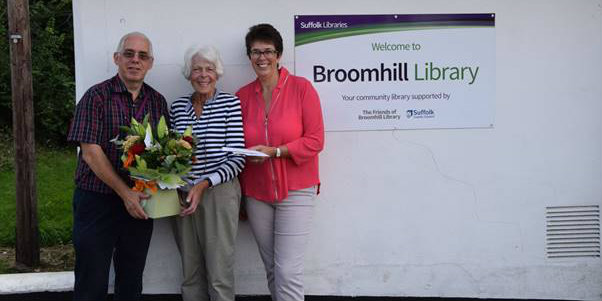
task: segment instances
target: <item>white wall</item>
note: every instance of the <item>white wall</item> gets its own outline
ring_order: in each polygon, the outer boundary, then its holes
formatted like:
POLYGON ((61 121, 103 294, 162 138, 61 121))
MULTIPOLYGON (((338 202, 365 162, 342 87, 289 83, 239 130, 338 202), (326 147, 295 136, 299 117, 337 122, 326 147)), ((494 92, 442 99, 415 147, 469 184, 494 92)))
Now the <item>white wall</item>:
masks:
MULTIPOLYGON (((560 205, 600 205, 602 198, 602 35, 601 0, 474 1, 469 0, 387 1, 284 1, 266 0, 244 1, 176 1, 107 0, 103 1, 74 1, 77 94, 79 98, 88 87, 117 73, 110 57, 121 35, 134 30, 146 32, 154 43, 155 66, 146 79, 170 100, 192 89, 179 72, 184 52, 190 43, 210 43, 219 47, 226 65, 226 76, 219 82, 224 90, 232 92, 254 77, 244 51, 244 36, 249 26, 262 22, 273 23, 283 34, 285 45, 283 64, 292 70, 294 64, 294 14, 496 13, 496 64, 495 127, 488 129, 412 130, 326 133, 326 148, 320 157, 322 190, 317 202, 314 227, 306 262, 306 294, 318 295, 427 296, 493 298, 537 298, 598 300, 602 298, 602 267, 600 258, 547 259, 545 253, 545 207, 560 205)), ((145 293, 178 293, 180 263, 167 220, 157 220, 145 277, 145 293)), ((237 294, 267 294, 263 269, 247 223, 241 223, 237 248, 237 294)))

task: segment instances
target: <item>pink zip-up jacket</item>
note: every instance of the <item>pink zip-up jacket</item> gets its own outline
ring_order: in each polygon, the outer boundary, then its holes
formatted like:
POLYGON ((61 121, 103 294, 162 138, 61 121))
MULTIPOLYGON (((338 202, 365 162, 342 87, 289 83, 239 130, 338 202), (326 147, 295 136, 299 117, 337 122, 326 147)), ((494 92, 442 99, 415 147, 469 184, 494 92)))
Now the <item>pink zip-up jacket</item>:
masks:
POLYGON ((247 148, 261 144, 275 147, 286 145, 291 158, 273 158, 266 160, 261 164, 247 164, 240 175, 240 180, 243 194, 265 202, 272 203, 287 198, 289 190, 298 190, 320 184, 318 154, 324 147, 324 127, 319 97, 315 89, 307 79, 290 74, 283 66, 279 72, 279 81, 273 92, 271 106, 266 119, 260 81, 256 80, 241 88, 236 94, 241 102, 245 140, 245 144, 247 148))

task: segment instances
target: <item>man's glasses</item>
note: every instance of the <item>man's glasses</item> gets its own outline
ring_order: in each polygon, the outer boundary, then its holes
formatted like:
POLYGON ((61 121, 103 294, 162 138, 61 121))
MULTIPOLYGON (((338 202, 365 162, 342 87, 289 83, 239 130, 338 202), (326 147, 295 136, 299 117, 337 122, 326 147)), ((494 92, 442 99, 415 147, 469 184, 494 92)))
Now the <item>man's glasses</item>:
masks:
POLYGON ((264 55, 265 58, 270 59, 276 57, 277 53, 279 53, 275 50, 271 49, 269 49, 262 51, 255 49, 253 50, 251 50, 250 55, 251 58, 256 59, 260 57, 262 55, 264 55))
POLYGON ((137 54, 139 59, 142 61, 147 61, 151 59, 152 57, 146 52, 138 52, 131 50, 127 50, 120 53, 126 58, 129 59, 133 59, 136 55, 137 54))

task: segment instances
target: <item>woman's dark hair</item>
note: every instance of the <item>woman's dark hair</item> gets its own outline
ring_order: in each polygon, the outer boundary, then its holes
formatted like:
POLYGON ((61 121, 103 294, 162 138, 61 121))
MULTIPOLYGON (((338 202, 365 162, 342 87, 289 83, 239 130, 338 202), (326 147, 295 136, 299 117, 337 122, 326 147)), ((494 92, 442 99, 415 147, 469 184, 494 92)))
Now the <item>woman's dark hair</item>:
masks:
POLYGON ((247 56, 250 56, 251 50, 251 46, 254 42, 259 41, 268 43, 272 43, 275 47, 278 56, 281 56, 283 51, 283 45, 282 38, 279 32, 271 25, 266 23, 262 23, 253 26, 249 28, 249 31, 245 37, 247 56))

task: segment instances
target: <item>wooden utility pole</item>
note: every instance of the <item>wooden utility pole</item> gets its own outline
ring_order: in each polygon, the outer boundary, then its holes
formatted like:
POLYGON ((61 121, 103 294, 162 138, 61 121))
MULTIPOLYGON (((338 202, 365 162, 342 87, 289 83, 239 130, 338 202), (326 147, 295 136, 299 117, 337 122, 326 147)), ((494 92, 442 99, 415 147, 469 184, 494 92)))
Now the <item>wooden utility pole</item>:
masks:
POLYGON ((28 0, 7 0, 11 65, 12 102, 13 108, 13 131, 15 147, 16 187, 16 266, 38 267, 40 261, 39 248, 35 175, 35 152, 33 98, 32 76, 31 43, 28 0))

